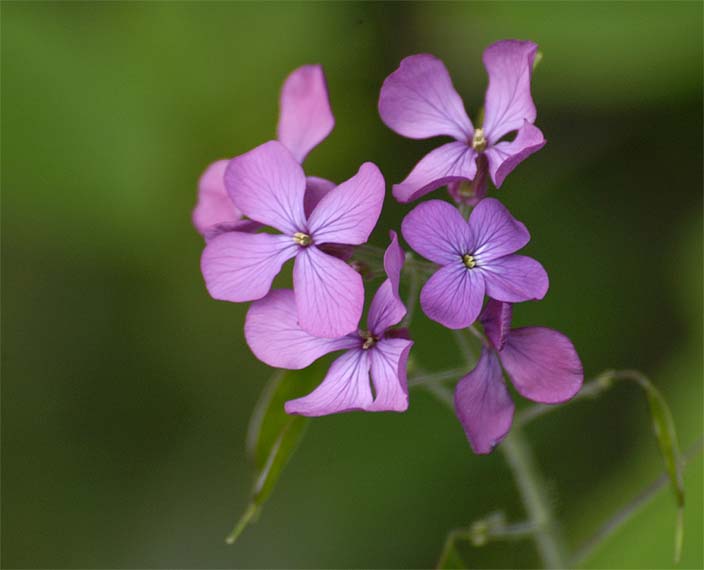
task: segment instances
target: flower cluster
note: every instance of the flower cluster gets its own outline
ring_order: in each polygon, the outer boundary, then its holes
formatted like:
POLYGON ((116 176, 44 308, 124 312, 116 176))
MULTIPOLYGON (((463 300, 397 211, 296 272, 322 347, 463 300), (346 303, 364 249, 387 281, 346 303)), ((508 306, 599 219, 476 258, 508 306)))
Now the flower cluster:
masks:
MULTIPOLYGON (((211 164, 201 178, 193 222, 206 241, 200 264, 208 291, 217 300, 252 303, 246 316, 245 337, 255 356, 272 367, 303 369, 325 354, 342 351, 314 392, 285 404, 286 413, 316 416, 355 410, 403 412, 408 408, 407 367, 411 346, 407 311, 399 293, 402 277, 429 265, 404 252, 393 230, 381 262, 385 278, 370 301, 365 328, 360 327, 364 306, 364 282, 354 259, 358 247, 366 243, 379 218, 385 195, 385 180, 376 164, 365 162, 352 177, 340 184, 306 175, 301 165, 308 153, 330 133, 335 123, 321 66, 304 66, 294 71, 283 84, 277 138, 241 155, 211 164), (275 278, 289 259, 293 259, 293 289, 271 289, 275 278)), ((582 367, 572 343, 560 332, 538 327, 510 329, 512 304, 544 298, 549 280, 540 262, 516 253, 530 241, 529 231, 495 198, 486 197, 489 178, 497 189, 518 164, 546 144, 541 131, 535 126, 536 110, 529 87, 537 47, 533 42, 505 40, 487 47, 483 59, 489 78, 481 126, 474 127, 442 61, 427 54, 408 56, 382 84, 378 110, 384 123, 400 135, 415 139, 443 136, 454 138, 422 158, 402 183, 393 186, 393 197, 405 204, 445 185, 458 207, 438 198, 418 204, 402 221, 402 236, 413 251, 433 264, 434 272, 420 290, 420 304, 427 317, 450 329, 472 328, 483 340, 482 354, 474 369, 456 383, 455 410, 475 453, 488 453, 510 430, 514 409, 504 378, 504 371, 521 395, 537 402, 558 403, 572 398, 582 386, 582 367)))

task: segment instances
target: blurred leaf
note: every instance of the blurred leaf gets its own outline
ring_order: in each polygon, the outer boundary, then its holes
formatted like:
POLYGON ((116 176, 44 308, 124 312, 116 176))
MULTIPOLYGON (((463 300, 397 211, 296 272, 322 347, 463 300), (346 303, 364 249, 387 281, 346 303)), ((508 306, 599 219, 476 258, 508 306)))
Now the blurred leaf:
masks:
POLYGON ((302 371, 283 371, 276 374, 265 387, 255 407, 250 423, 247 436, 247 451, 256 472, 249 505, 225 541, 230 544, 234 543, 247 526, 256 519, 263 504, 267 500, 277 483, 283 469, 297 448, 304 434, 310 420, 303 416, 285 414, 284 405, 286 401, 308 393, 321 381, 324 376, 326 361, 322 360, 302 371))
POLYGON ((460 538, 460 534, 456 531, 452 531, 448 536, 439 560, 436 567, 439 570, 459 570, 468 568, 468 565, 464 561, 459 553, 456 544, 458 538, 460 538))

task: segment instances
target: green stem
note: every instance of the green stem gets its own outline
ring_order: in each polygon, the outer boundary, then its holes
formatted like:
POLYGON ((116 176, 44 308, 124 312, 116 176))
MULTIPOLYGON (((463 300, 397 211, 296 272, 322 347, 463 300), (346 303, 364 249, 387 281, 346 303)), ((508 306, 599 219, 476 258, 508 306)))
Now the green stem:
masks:
POLYGON ((531 450, 519 429, 514 428, 499 446, 504 455, 511 470, 524 506, 530 521, 535 529, 533 536, 540 556, 546 569, 560 569, 567 568, 565 552, 556 522, 550 507, 550 502, 545 489, 545 484, 541 474, 537 468, 531 450))

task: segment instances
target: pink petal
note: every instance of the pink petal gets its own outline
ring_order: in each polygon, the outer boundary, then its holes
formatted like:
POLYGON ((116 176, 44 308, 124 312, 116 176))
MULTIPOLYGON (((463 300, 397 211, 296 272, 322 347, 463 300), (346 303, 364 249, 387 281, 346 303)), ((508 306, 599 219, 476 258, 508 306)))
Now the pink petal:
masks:
POLYGON ((415 207, 402 221, 402 233, 404 238, 415 251, 430 261, 443 265, 461 260, 463 255, 470 253, 474 250, 474 238, 467 223, 456 208, 446 202, 438 200, 431 200, 422 203, 415 207))
POLYGON ((386 338, 379 341, 373 348, 368 351, 371 364, 371 375, 376 395, 373 404, 367 408, 367 411, 393 411, 402 412, 408 409, 408 396, 406 372, 409 353, 414 342, 399 338, 386 338))
POLYGON ((574 346, 568 338, 560 332, 545 327, 526 327, 512 330, 500 354, 501 361, 518 392, 525 397, 535 401, 549 404, 560 403, 571 399, 581 388, 583 381, 583 368, 574 346))
POLYGON ((486 294, 490 297, 497 300, 512 303, 542 299, 547 292, 549 285, 548 276, 541 264, 529 257, 518 255, 511 255, 491 261, 489 264, 478 267, 483 275, 486 282, 486 294))
POLYGON ((385 187, 384 178, 376 165, 368 162, 362 165, 357 174, 326 194, 312 211, 308 221, 308 228, 315 244, 336 243, 356 245, 366 242, 379 217, 384 199, 385 187))
POLYGON ((480 359, 475 368, 458 382, 455 391, 455 408, 473 451, 478 454, 488 454, 507 434, 511 427, 514 411, 514 406, 505 384, 498 359, 492 350, 483 348, 480 359))
POLYGON ((209 165, 198 181, 198 199, 192 215, 193 223, 199 233, 205 236, 210 227, 227 222, 236 222, 242 219, 242 212, 236 208, 229 197, 225 188, 224 176, 229 160, 219 160, 209 165))
POLYGON ((364 298, 364 291, 361 276, 353 268, 343 261, 324 253, 313 245, 300 250, 295 261, 293 275, 299 321, 302 329, 309 333, 319 337, 335 338, 343 336, 356 330, 362 313, 364 298))
POLYGON ((271 290, 268 295, 252 304, 247 314, 244 331, 247 343, 257 358, 270 366, 289 369, 303 369, 322 356, 333 351, 352 348, 361 344, 358 336, 351 337, 347 336, 336 339, 328 339, 316 337, 303 331, 299 325, 294 294, 292 290, 271 290))
POLYGON ((288 150, 279 141, 269 141, 242 155, 232 159, 227 168, 225 176, 225 184, 230 197, 236 206, 248 217, 261 223, 278 229, 290 235, 305 228, 305 218, 303 204, 306 182, 304 172, 288 150))
POLYGON ((355 410, 364 410, 371 406, 373 399, 369 378, 369 364, 368 351, 360 349, 354 349, 345 353, 333 362, 324 380, 315 390, 306 396, 286 402, 285 411, 290 414, 296 414, 313 417, 355 410))
POLYGON ((392 193, 399 202, 405 203, 416 199, 440 187, 454 182, 473 179, 476 172, 475 153, 473 149, 465 143, 455 141, 441 146, 433 150, 420 160, 403 182, 393 185, 392 193))
POLYGON ((547 142, 538 128, 528 122, 524 122, 513 141, 503 141, 489 147, 485 152, 488 159, 491 178, 497 188, 501 186, 506 177, 525 159, 542 148, 547 142))
POLYGON ((327 86, 322 66, 318 65, 305 65, 293 71, 286 80, 281 91, 279 120, 277 128, 277 134, 279 141, 287 147, 298 162, 302 163, 306 155, 316 146, 329 135, 333 128, 335 123, 329 103, 327 86))
POLYGON ((489 299, 482 312, 480 318, 485 334, 492 344, 497 350, 501 350, 511 330, 512 310, 511 304, 497 301, 493 299, 489 299))
POLYGON ((244 302, 262 298, 269 292, 273 280, 285 262, 296 255, 298 247, 290 237, 263 233, 257 234, 238 232, 228 232, 220 235, 207 243, 201 258, 201 269, 210 295, 216 299, 234 302, 244 302))
POLYGON ((523 124, 524 120, 533 123, 536 117, 536 109, 530 93, 530 82, 534 58, 537 51, 537 45, 529 41, 505 40, 494 43, 486 49, 483 55, 483 61, 489 76, 489 83, 485 98, 485 111, 483 129, 487 140, 492 144, 508 133, 519 129, 523 124))
POLYGON ((530 240, 530 235, 524 224, 515 219, 505 207, 497 200, 493 198, 485 198, 479 202, 470 215, 469 224, 476 241, 476 245, 473 254, 479 266, 498 258, 516 252, 527 244, 530 240))
POLYGON ((398 242, 397 234, 390 230, 391 242, 384 255, 384 265, 387 277, 377 291, 370 306, 367 320, 370 331, 375 335, 380 335, 388 328, 399 323, 406 314, 406 309, 399 295, 400 274, 404 263, 405 255, 398 242))
POLYGON ((481 310, 485 289, 484 279, 481 273, 475 269, 468 269, 459 261, 442 268, 430 277, 422 289, 420 297, 420 302, 426 316, 450 329, 460 329, 470 326, 477 318, 481 310))
POLYGON ((420 139, 443 135, 447 135, 462 141, 471 140, 473 132, 472 124, 465 111, 462 100, 455 90, 448 72, 442 61, 428 53, 406 57, 401 63, 398 69, 386 78, 381 89, 379 104, 379 112, 384 124, 399 134, 409 138, 420 139))
POLYGON ((208 242, 222 234, 235 231, 238 232, 253 233, 262 228, 262 224, 244 218, 238 221, 226 222, 219 223, 213 226, 208 227, 203 233, 203 238, 208 242))
POLYGON ((306 178, 306 188, 304 198, 304 211, 307 218, 322 198, 335 188, 336 184, 334 182, 321 178, 310 176, 306 178))

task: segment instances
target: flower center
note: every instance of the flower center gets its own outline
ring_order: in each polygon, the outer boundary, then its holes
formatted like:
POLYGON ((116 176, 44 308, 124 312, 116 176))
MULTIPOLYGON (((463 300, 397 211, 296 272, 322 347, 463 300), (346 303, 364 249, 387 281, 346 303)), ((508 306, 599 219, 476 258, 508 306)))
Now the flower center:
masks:
POLYGON ((484 151, 487 145, 487 141, 484 135, 482 128, 477 128, 474 132, 472 142, 472 147, 475 151, 480 152, 484 151))
POLYGON ((465 266, 469 269, 470 269, 474 268, 477 264, 475 259, 472 255, 468 254, 464 254, 462 257, 463 262, 465 266))
POLYGON ((311 244, 312 240, 310 236, 304 233, 300 232, 296 232, 293 236, 293 241, 299 245, 305 247, 311 244))
POLYGON ((370 331, 359 331, 359 335, 364 341, 362 345, 362 350, 367 350, 373 347, 377 343, 378 339, 372 335, 370 331))

